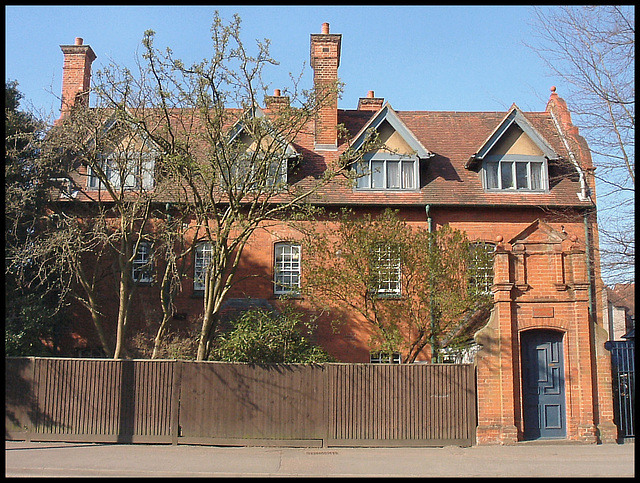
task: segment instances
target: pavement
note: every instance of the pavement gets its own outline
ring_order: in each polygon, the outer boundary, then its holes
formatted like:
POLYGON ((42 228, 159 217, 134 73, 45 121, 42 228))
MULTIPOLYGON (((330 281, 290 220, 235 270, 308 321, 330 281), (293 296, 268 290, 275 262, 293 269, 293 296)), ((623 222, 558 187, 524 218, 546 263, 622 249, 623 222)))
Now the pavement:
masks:
POLYGON ((108 444, 5 441, 5 477, 305 477, 361 477, 365 476, 428 477, 635 477, 635 443, 597 445, 565 442, 530 442, 507 446, 494 446, 406 448, 343 448, 224 447, 191 445, 108 444))

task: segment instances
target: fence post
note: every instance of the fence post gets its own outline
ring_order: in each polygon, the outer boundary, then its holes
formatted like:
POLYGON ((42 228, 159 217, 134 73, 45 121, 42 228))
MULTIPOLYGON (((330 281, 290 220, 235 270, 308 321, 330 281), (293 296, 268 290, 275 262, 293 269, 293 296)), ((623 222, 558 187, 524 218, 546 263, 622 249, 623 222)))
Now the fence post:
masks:
POLYGON ((171 405, 170 425, 171 431, 171 442, 174 446, 178 444, 178 439, 180 435, 179 416, 180 397, 182 372, 182 362, 174 359, 173 364, 172 378, 171 405))
POLYGON ((28 414, 28 424, 25 439, 26 442, 31 442, 32 435, 35 431, 34 425, 35 423, 34 418, 37 417, 38 411, 38 401, 36 389, 36 358, 32 356, 28 358, 31 364, 31 394, 32 392, 31 409, 30 414, 28 414))

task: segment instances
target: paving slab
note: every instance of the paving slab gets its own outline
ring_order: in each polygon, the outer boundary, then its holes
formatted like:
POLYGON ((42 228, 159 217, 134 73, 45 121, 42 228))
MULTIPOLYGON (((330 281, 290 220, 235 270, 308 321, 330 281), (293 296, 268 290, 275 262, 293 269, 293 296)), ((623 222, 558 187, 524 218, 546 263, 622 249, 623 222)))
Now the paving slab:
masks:
POLYGON ((5 441, 5 477, 278 477, 314 476, 337 477, 389 476, 402 477, 581 477, 635 477, 635 443, 599 445, 574 443, 520 443, 508 446, 489 446, 422 448, 290 448, 268 447, 228 447, 189 445, 112 444, 5 441))

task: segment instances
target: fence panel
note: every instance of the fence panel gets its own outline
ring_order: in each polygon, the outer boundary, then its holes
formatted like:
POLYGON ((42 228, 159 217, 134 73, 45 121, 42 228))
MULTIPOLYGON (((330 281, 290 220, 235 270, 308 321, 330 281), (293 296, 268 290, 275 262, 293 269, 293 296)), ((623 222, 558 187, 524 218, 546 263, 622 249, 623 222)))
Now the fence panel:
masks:
MULTIPOLYGON (((170 426, 172 361, 136 361, 126 360, 34 358, 30 401, 24 403, 31 406, 29 413, 30 438, 36 440, 132 442, 138 441, 159 442, 170 441, 170 426)), ((11 393, 15 393, 17 389, 11 388, 11 393)))
POLYGON ((187 442, 214 441, 230 444, 242 440, 308 440, 322 441, 325 427, 323 411, 325 397, 323 380, 324 366, 266 364, 262 365, 211 362, 185 363, 182 369, 180 404, 180 421, 181 441, 187 442))
POLYGON ((416 365, 358 364, 332 365, 328 369, 328 405, 329 445, 403 445, 432 445, 449 444, 470 445, 475 443, 476 412, 475 407, 475 374, 473 365, 454 364, 416 365))

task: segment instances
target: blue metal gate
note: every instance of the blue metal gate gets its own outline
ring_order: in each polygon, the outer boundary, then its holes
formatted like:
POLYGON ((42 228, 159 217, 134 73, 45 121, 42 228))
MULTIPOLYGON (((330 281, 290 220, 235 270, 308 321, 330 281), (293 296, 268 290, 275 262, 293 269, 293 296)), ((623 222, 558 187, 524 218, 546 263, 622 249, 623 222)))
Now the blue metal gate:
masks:
POLYGON ((635 345, 633 340, 626 341, 609 341, 604 346, 611 352, 612 362, 612 372, 615 418, 615 422, 618 428, 618 437, 622 439, 624 438, 635 437, 634 404, 635 398, 635 345))

